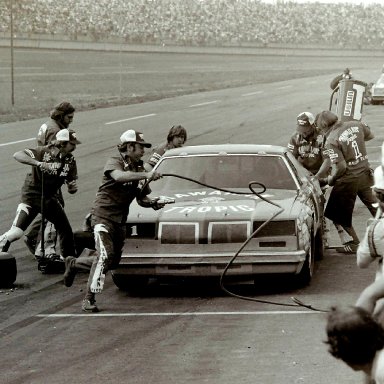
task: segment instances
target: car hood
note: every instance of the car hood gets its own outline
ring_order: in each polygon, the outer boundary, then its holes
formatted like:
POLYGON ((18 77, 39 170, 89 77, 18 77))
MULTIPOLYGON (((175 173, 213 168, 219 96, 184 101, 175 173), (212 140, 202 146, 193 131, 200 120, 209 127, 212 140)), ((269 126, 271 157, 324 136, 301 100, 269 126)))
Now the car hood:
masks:
POLYGON ((262 198, 252 194, 242 195, 235 194, 214 190, 205 190, 201 190, 187 191, 174 193, 170 193, 163 197, 175 199, 175 203, 167 205, 160 210, 156 211, 138 206, 136 203, 131 205, 130 213, 128 218, 128 222, 147 221, 200 221, 208 218, 211 220, 235 220, 239 219, 246 220, 258 220, 271 218, 272 215, 282 209, 282 211, 279 215, 279 219, 284 219, 297 217, 301 206, 297 191, 277 190, 270 190, 262 194, 262 198))

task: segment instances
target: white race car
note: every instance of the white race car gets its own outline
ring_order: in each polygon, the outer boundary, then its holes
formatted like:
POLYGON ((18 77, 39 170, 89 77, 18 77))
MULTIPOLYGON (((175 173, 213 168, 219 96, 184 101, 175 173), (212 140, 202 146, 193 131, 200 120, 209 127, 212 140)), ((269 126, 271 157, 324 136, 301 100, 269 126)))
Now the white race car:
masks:
POLYGON ((380 104, 384 102, 384 72, 372 86, 371 89, 371 104, 380 104))

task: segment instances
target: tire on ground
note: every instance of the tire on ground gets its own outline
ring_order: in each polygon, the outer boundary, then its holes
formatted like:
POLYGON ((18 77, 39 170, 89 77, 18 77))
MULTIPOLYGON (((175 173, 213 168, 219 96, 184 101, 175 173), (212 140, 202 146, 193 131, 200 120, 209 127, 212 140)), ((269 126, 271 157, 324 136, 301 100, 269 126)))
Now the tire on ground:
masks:
POLYGON ((15 257, 8 252, 0 252, 0 287, 5 288, 11 287, 15 281, 17 276, 17 266, 15 257))

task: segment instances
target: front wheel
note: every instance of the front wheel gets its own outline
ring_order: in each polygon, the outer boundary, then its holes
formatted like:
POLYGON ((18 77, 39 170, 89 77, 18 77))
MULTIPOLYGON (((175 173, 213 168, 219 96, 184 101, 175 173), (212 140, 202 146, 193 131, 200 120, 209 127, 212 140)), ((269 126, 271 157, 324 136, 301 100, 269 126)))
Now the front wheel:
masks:
POLYGON ((149 280, 147 277, 127 276, 123 274, 119 274, 113 271, 111 273, 113 282, 120 290, 125 291, 132 291, 137 292, 144 289, 148 284, 148 280, 149 280))
POLYGON ((299 286, 304 286, 302 287, 309 285, 312 279, 314 273, 315 265, 315 243, 312 234, 311 239, 311 243, 307 253, 306 259, 302 268, 302 269, 296 277, 296 281, 299 286))

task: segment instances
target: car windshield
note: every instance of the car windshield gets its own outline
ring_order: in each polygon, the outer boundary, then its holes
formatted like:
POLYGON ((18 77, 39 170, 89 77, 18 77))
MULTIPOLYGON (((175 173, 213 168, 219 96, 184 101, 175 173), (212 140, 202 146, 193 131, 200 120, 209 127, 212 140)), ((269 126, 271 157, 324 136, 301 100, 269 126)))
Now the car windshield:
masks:
MULTIPOLYGON (((214 155, 202 155, 198 156, 176 157, 162 159, 156 170, 163 174, 174 174, 187 177, 212 186, 225 189, 248 188, 249 182, 254 181, 261 183, 268 189, 277 189, 296 190, 296 184, 283 158, 277 155, 226 155, 220 156, 214 155)), ((171 177, 165 177, 151 184, 152 191, 160 191, 164 192, 194 189, 202 189, 201 185, 187 180, 171 177)))

